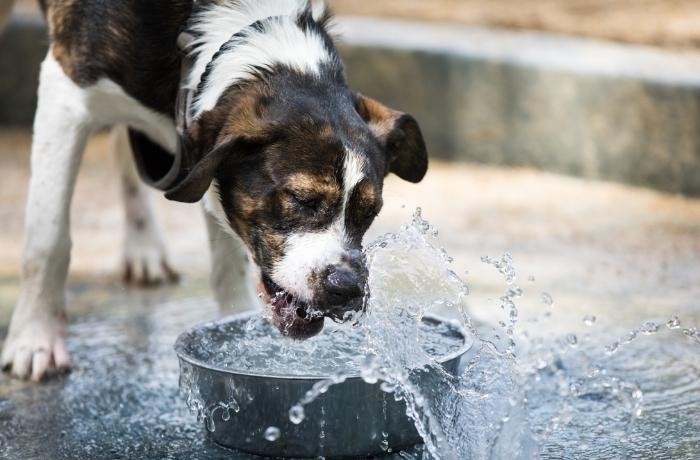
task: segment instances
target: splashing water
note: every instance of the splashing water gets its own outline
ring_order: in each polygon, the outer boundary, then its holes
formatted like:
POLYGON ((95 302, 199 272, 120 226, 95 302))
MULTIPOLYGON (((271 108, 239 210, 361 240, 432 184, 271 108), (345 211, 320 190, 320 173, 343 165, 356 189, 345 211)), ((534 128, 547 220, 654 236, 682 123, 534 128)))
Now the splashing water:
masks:
MULTIPOLYGON (((507 314, 507 320, 500 323, 505 332, 505 344, 478 336, 465 309, 464 301, 469 290, 450 267, 452 261, 436 243, 437 232, 418 212, 398 234, 388 234, 371 244, 366 251, 370 275, 367 313, 357 319, 357 325, 366 339, 364 351, 367 355, 361 376, 369 383, 383 381, 383 389, 406 401, 409 413, 426 444, 416 458, 437 459, 565 457, 604 458, 624 456, 626 452, 649 452, 649 441, 644 434, 649 419, 644 417, 644 391, 658 392, 659 388, 649 388, 648 376, 674 358, 664 354, 665 347, 654 347, 653 359, 647 354, 649 368, 641 370, 638 383, 628 377, 641 350, 632 348, 628 353, 606 354, 603 347, 569 334, 555 340, 533 339, 517 330, 518 312, 516 301, 525 294, 516 284, 516 273, 512 255, 507 253, 500 257, 483 257, 482 261, 496 268, 507 284, 500 306, 507 314), (420 337, 417 328, 423 316, 432 312, 453 313, 476 337, 471 354, 457 378, 447 374, 419 347, 420 337)), ((660 329, 656 322, 647 321, 617 342, 616 350, 643 335, 654 336, 660 329)), ((691 452, 688 446, 700 447, 700 437, 696 432, 678 430, 675 434, 677 444, 684 435, 687 447, 675 448, 675 454, 681 458, 691 452)), ((556 303, 549 293, 541 293, 541 300, 548 309, 556 303)), ((591 314, 583 318, 585 326, 592 327, 597 319, 591 314)), ((680 321, 674 316, 668 323, 668 329, 679 329, 680 321)), ((685 328, 684 334, 697 341, 697 329, 685 328)), ((673 372, 683 370, 682 357, 677 355, 673 372)), ((315 398, 307 396, 300 406, 312 403, 315 398)), ((700 410, 696 403, 691 409, 697 414, 700 410)))
MULTIPOLYGON (((700 414, 700 404, 691 399, 700 394, 697 367, 683 363, 689 358, 664 342, 646 350, 633 346, 643 337, 648 340, 664 331, 681 333, 691 341, 698 342, 698 330, 691 326, 681 329, 679 317, 671 317, 663 331, 657 322, 647 321, 605 346, 592 344, 589 334, 566 333, 560 337, 534 338, 520 328, 517 302, 527 294, 518 285, 513 257, 509 252, 500 257, 484 256, 481 261, 496 269, 507 284, 499 303, 506 320, 498 321, 503 333, 487 337, 480 335, 465 309, 468 287, 451 268, 452 259, 437 243, 437 230, 416 211, 411 222, 395 234, 387 234, 370 244, 365 251, 369 270, 367 309, 348 324, 330 326, 319 336, 304 342, 293 342, 278 336, 262 317, 246 324, 243 341, 214 340, 202 343, 216 344, 199 358, 225 367, 285 374, 300 368, 328 378, 315 384, 289 412, 291 423, 300 424, 306 417, 304 408, 349 376, 359 374, 368 383, 381 382, 382 390, 406 402, 407 410, 426 446, 399 454, 400 458, 429 459, 544 458, 613 458, 640 451, 645 457, 655 450, 648 433, 657 429, 650 412, 675 420, 679 430, 667 433, 666 445, 671 446, 676 458, 689 458, 700 446, 700 421, 671 415, 658 396, 663 391, 653 377, 663 368, 668 389, 681 384, 682 403, 693 413, 700 414), (454 317, 473 337, 473 344, 457 377, 446 372, 435 360, 459 345, 438 339, 445 335, 426 328, 422 319, 431 314, 454 317), (645 368, 636 368, 640 353, 644 353, 645 368)), ((550 318, 555 301, 550 293, 535 294, 547 310, 544 319, 550 318)), ((589 329, 599 321, 593 315, 584 315, 582 322, 589 329)), ((224 338, 234 331, 219 331, 224 338)))
MULTIPOLYGON (((498 258, 484 257, 482 261, 495 267, 503 276, 508 286, 501 299, 501 308, 507 312, 506 333, 508 345, 505 353, 500 352, 492 342, 477 340, 461 374, 456 378, 446 373, 409 340, 418 334, 406 334, 398 324, 401 318, 406 316, 417 319, 434 312, 451 314, 461 320, 464 327, 476 334, 465 308, 465 298, 470 290, 451 268, 451 262, 437 246, 436 231, 422 216, 419 209, 410 224, 403 227, 399 233, 385 235, 367 248, 370 299, 366 314, 358 322, 368 338, 369 350, 374 356, 365 369, 365 379, 371 382, 378 379, 387 382, 396 396, 406 401, 409 415, 414 421, 418 431, 425 441, 424 458, 462 459, 506 455, 529 457, 535 452, 535 445, 517 401, 521 400, 512 363, 514 347, 513 335, 518 316, 515 300, 522 295, 522 290, 514 284, 516 277, 512 256, 508 254, 498 258)), ((414 329, 419 321, 414 321, 414 329)))
MULTIPOLYGON (((366 357, 367 338, 362 329, 347 325, 340 325, 330 322, 318 335, 303 341, 289 340, 262 316, 255 316, 246 322, 224 320, 200 327, 193 331, 190 345, 187 350, 188 355, 211 365, 235 371, 277 376, 314 377, 323 378, 330 375, 347 376, 360 374, 366 357)), ((464 347, 464 339, 459 328, 451 322, 420 321, 416 330, 415 344, 433 359, 449 355, 464 347)), ((401 318, 398 327, 403 327, 405 323, 414 321, 409 318, 401 318)))

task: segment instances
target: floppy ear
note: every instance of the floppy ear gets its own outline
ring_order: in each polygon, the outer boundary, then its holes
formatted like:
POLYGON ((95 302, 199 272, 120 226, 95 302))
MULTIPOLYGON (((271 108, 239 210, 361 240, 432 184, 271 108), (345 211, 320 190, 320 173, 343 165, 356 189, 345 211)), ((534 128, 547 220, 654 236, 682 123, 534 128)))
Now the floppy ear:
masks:
MULTIPOLYGON (((165 193, 165 197, 170 200, 188 203, 194 203, 199 201, 209 188, 215 176, 217 170, 226 157, 232 153, 240 141, 238 137, 221 142, 210 151, 202 156, 199 160, 187 160, 183 159, 184 164, 176 181, 165 193)), ((186 149, 189 142, 182 140, 181 148, 186 149)), ((182 155, 186 157, 189 155, 182 155)))
POLYGON ((169 185, 165 194, 166 198, 175 201, 190 203, 198 202, 207 191, 215 177, 220 166, 226 158, 243 156, 247 146, 269 143, 274 139, 275 127, 274 123, 261 119, 256 110, 257 106, 253 97, 244 97, 234 94, 230 97, 235 102, 231 104, 222 104, 220 109, 204 113, 187 127, 179 138, 178 155, 179 162, 174 166, 176 177, 169 185))
POLYGON ((426 174, 428 163, 426 146, 421 132, 417 122, 411 115, 391 109, 372 99, 357 93, 357 111, 368 125, 386 152, 387 158, 387 175, 390 171, 403 179, 415 183, 420 182, 426 174))

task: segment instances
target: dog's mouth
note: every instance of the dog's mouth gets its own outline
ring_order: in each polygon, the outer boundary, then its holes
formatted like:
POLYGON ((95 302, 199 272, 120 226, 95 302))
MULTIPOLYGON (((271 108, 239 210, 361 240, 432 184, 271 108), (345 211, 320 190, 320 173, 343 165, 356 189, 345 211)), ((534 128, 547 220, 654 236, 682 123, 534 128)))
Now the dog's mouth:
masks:
POLYGON ((324 323, 324 315, 311 307, 308 303, 304 302, 287 292, 271 280, 268 276, 263 274, 262 277, 262 283, 264 299, 271 309, 271 320, 275 326, 279 329, 282 334, 291 338, 302 340, 316 335, 323 329, 324 323))

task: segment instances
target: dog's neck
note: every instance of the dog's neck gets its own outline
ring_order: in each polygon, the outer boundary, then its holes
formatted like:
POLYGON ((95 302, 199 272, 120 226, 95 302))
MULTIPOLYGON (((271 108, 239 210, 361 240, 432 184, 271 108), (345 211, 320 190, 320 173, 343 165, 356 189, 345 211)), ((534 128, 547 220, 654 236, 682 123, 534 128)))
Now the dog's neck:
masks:
POLYGON ((222 94, 231 86, 257 77, 261 71, 268 71, 279 65, 286 66, 302 73, 319 74, 324 64, 341 65, 326 30, 327 15, 323 3, 306 0, 230 0, 201 3, 196 7, 186 32, 194 38, 186 51, 193 62, 188 75, 184 76, 183 84, 195 94, 190 108, 193 118, 214 107, 222 94))

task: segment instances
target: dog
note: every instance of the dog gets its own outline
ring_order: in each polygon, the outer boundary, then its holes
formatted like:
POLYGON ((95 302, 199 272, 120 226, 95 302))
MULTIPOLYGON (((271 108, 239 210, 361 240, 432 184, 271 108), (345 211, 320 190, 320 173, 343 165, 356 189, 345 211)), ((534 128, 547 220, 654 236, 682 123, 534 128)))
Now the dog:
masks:
POLYGON ((261 292, 274 323, 285 335, 302 340, 321 331, 325 318, 341 322, 363 308, 367 273, 362 256, 362 238, 382 207, 383 180, 390 172, 414 184, 425 176, 428 163, 425 143, 416 119, 348 89, 343 66, 330 31, 331 15, 325 5, 307 0, 45 0, 40 2, 49 26, 51 46, 41 68, 31 156, 31 180, 26 211, 25 238, 20 292, 0 361, 14 376, 39 380, 71 365, 65 342, 65 285, 70 254, 69 205, 87 136, 96 129, 115 126, 115 150, 119 156, 127 219, 126 261, 128 278, 141 282, 174 279, 163 240, 150 209, 146 184, 163 191, 168 200, 203 204, 212 250, 212 283, 219 303, 250 306, 261 292), (246 272, 251 272, 256 282, 246 282, 246 272))

